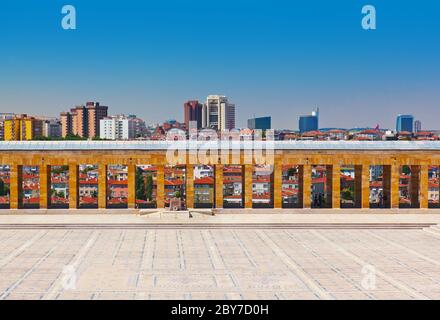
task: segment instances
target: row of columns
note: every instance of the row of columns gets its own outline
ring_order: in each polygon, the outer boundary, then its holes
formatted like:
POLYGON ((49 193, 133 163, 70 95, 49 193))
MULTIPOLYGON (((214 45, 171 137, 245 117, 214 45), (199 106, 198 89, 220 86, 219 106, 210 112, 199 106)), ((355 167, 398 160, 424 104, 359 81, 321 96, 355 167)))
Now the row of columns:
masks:
MULTIPOLYGON (((413 199, 419 198, 421 208, 428 208, 428 165, 412 166, 411 182, 413 186, 420 186, 420 197, 418 196, 419 188, 411 188, 413 199)), ((369 171, 369 164, 355 165, 356 189, 356 198, 361 200, 361 208, 370 208, 369 197, 370 190, 369 171)), ((383 190, 390 190, 390 208, 399 208, 399 183, 400 169, 397 164, 383 169, 383 190)), ((22 165, 12 165, 10 171, 10 209, 18 209, 22 183, 22 165)), ((303 196, 300 202, 304 208, 311 208, 312 165, 306 164, 300 167, 300 184, 302 184, 303 196)), ((39 206, 43 209, 48 208, 48 201, 50 194, 50 165, 40 165, 40 201, 39 206)), ((69 164, 69 208, 78 208, 78 199, 79 173, 77 164, 69 164)), ((332 188, 331 196, 332 208, 340 209, 340 165, 331 165, 328 175, 332 188)), ((98 208, 106 209, 107 189, 107 165, 98 165, 98 208)), ((274 208, 282 208, 282 165, 274 165, 273 187, 274 208)), ((252 208, 252 185, 253 165, 244 165, 244 183, 243 187, 245 208, 252 208)), ((215 208, 223 208, 223 165, 215 165, 215 208)), ((194 165, 186 165, 186 199, 188 208, 194 208, 194 165)), ((130 164, 128 168, 128 208, 135 208, 135 181, 136 165, 130 164)), ((160 164, 157 168, 157 196, 156 200, 158 208, 164 208, 164 166, 160 164)))

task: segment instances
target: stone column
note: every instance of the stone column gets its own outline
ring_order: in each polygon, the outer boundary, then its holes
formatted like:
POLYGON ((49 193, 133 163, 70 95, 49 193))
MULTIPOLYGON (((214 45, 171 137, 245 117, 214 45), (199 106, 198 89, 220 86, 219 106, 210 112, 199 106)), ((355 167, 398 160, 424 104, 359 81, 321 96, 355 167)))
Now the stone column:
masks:
POLYGON ((331 172, 332 173, 329 178, 328 186, 331 186, 332 202, 332 208, 336 209, 340 209, 341 196, 340 183, 340 165, 338 164, 334 164, 331 166, 327 166, 327 172, 331 172))
POLYGON ((76 209, 78 208, 79 196, 78 194, 79 188, 78 189, 79 183, 79 172, 78 174, 79 169, 77 164, 73 163, 74 164, 69 164, 69 209, 76 209))
POLYGON ((311 208, 311 195, 312 181, 311 177, 312 171, 312 166, 307 164, 303 166, 302 174, 303 174, 302 182, 303 180, 303 193, 302 191, 303 199, 303 207, 309 209, 311 208))
POLYGON ((245 203, 245 208, 248 209, 252 208, 252 181, 253 165, 247 163, 244 167, 244 191, 245 195, 244 199, 245 203))
POLYGON ((423 209, 427 209, 429 206, 429 200, 428 196, 429 188, 428 165, 422 165, 420 168, 420 208, 423 209))
POLYGON ((354 179, 355 177, 354 184, 354 207, 357 208, 362 208, 362 165, 355 165, 354 168, 354 175, 355 173, 354 179))
POLYGON ((223 208, 223 165, 219 164, 218 164, 216 165, 215 166, 215 207, 218 208, 223 208))
MULTIPOLYGON (((370 207, 370 165, 366 164, 362 165, 360 181, 361 179, 361 190, 362 188, 361 195, 362 209, 369 209, 370 207)), ((357 172, 356 170, 356 176, 357 174, 358 170, 357 172)))
POLYGON ((14 164, 10 166, 10 209, 19 209, 20 205, 21 205, 22 191, 22 167, 23 166, 14 164))
POLYGON ((133 210, 136 206, 136 165, 132 164, 127 165, 128 173, 128 182, 127 180, 128 186, 128 199, 127 197, 128 204, 128 208, 133 210))
POLYGON ((50 199, 49 199, 51 191, 50 186, 51 181, 50 176, 50 166, 43 164, 42 163, 39 167, 40 189, 40 200, 39 205, 40 209, 46 209, 48 208, 48 204, 50 204, 50 199))
POLYGON ((157 177, 156 181, 157 185, 157 195, 156 200, 158 209, 161 209, 165 207, 164 197, 165 193, 164 182, 164 165, 158 165, 157 168, 157 177))
POLYGON ((98 208, 101 209, 105 209, 107 206, 107 165, 103 164, 99 164, 98 167, 98 208))
POLYGON ((189 210, 190 209, 194 208, 194 166, 191 164, 187 164, 186 167, 186 206, 189 210))
POLYGON ((400 173, 400 165, 398 164, 393 164, 391 167, 391 208, 395 209, 400 207, 399 206, 399 193, 400 173))
POLYGON ((304 184, 304 167, 303 165, 299 165, 298 168, 298 196, 297 194, 298 200, 298 206, 299 208, 303 208, 304 202, 303 198, 304 184))
MULTIPOLYGON (((383 193, 385 197, 386 201, 384 201, 384 207, 389 208, 391 207, 391 180, 391 165, 384 165, 383 168, 383 179, 382 183, 383 187, 383 193)), ((397 201, 397 208, 398 206, 398 199, 397 201)))
POLYGON ((282 208, 282 165, 280 157, 276 157, 275 162, 273 169, 273 197, 274 209, 278 209, 282 208))
POLYGON ((411 170, 410 187, 411 187, 410 191, 411 203, 411 207, 414 208, 420 208, 419 190, 420 184, 420 166, 416 165, 412 165, 411 167, 410 165, 411 170))

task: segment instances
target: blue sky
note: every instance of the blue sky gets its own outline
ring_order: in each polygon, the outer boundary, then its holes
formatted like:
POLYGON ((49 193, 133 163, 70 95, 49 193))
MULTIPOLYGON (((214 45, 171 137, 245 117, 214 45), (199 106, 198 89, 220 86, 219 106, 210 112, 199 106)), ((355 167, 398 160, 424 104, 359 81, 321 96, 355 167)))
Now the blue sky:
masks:
POLYGON ((393 127, 397 113, 412 113, 428 129, 440 129, 440 1, 432 0, 409 1, 403 0, 266 1, 246 0, 201 1, 197 0, 142 1, 54 0, 25 1, 1 0, 0 8, 0 112, 12 111, 33 114, 56 115, 61 111, 90 100, 109 105, 111 113, 135 113, 151 124, 171 118, 183 119, 183 102, 188 99, 204 99, 209 94, 226 94, 237 106, 237 125, 244 126, 248 117, 271 115, 273 126, 280 128, 298 128, 298 115, 308 113, 316 106, 320 107, 320 125, 324 127, 374 126, 378 123, 383 127, 393 127), (361 28, 361 7, 366 4, 374 4, 377 11, 377 31, 366 31, 361 28), (77 30, 67 31, 61 28, 61 7, 66 4, 75 5, 77 12, 77 30))

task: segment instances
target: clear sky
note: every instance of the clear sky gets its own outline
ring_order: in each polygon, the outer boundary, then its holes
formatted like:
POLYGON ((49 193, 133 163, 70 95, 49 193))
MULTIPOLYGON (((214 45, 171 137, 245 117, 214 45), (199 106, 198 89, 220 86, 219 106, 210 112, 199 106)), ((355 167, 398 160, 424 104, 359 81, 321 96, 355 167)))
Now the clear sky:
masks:
POLYGON ((394 127, 397 113, 411 113, 422 122, 424 129, 440 129, 440 0, 323 0, 291 1, 227 0, 218 1, 204 0, 109 1, 87 0, 0 0, 0 111, 44 115, 58 115, 60 111, 88 101, 98 101, 109 106, 111 113, 134 113, 153 124, 170 118, 183 119, 183 102, 189 99, 205 99, 208 94, 224 94, 237 106, 237 126, 245 126, 248 117, 271 115, 273 127, 297 129, 299 115, 308 113, 320 106, 320 127, 344 127, 369 126, 394 127), (367 4, 375 5, 377 12, 377 30, 367 32, 361 28, 361 7, 367 4), (77 30, 66 31, 61 28, 61 7, 66 4, 73 4, 77 11, 77 30))

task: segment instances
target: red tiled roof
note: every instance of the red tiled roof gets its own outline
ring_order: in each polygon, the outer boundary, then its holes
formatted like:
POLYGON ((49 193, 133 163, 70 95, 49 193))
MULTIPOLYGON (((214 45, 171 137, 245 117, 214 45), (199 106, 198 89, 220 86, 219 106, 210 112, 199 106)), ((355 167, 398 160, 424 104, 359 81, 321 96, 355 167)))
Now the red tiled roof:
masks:
POLYGON ((207 184, 211 185, 214 184, 214 178, 212 177, 201 177, 203 178, 199 178, 194 180, 194 184, 207 184))

